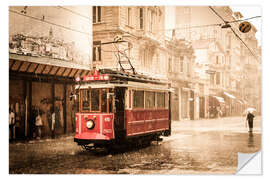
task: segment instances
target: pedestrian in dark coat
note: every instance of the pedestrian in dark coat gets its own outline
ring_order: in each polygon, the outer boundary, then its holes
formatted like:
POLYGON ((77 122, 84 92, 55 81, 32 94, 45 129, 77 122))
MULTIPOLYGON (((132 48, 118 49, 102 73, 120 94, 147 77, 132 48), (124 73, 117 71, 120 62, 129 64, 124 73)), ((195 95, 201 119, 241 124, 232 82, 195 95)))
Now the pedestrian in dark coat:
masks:
POLYGON ((249 132, 251 132, 252 134, 253 128, 253 120, 255 116, 250 112, 248 112, 246 120, 248 121, 249 128, 249 132))

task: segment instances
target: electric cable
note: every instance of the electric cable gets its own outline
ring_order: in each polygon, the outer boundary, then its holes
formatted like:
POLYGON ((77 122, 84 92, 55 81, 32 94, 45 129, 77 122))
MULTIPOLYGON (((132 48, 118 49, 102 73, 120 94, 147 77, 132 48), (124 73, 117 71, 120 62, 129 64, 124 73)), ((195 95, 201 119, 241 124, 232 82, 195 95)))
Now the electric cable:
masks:
MULTIPOLYGON (((257 58, 257 57, 247 45, 238 34, 234 31, 232 27, 230 27, 231 30, 235 35, 244 45, 250 52, 255 58, 257 61, 258 63, 259 61, 257 58)), ((210 6, 208 6, 221 20, 222 18, 222 21, 226 24, 229 22, 227 21, 221 16, 210 6)))
POLYGON ((88 36, 92 35, 91 34, 86 32, 81 31, 68 27, 61 25, 55 23, 40 19, 41 18, 34 17, 29 15, 23 14, 19 12, 9 9, 10 12, 23 16, 36 20, 42 22, 56 26, 62 28, 72 31, 87 35, 88 36))
POLYGON ((83 17, 83 18, 88 20, 88 21, 92 23, 92 20, 88 17, 84 15, 70 9, 66 8, 62 6, 57 6, 57 7, 72 13, 81 17, 83 17))

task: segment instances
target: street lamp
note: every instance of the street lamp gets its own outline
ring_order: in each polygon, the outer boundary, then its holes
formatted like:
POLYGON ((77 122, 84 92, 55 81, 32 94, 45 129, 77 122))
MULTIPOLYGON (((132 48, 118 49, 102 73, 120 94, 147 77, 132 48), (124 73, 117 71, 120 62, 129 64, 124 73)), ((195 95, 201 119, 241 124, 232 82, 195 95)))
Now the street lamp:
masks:
POLYGON ((225 24, 220 27, 223 28, 231 28, 231 27, 230 23, 229 25, 227 21, 225 24))

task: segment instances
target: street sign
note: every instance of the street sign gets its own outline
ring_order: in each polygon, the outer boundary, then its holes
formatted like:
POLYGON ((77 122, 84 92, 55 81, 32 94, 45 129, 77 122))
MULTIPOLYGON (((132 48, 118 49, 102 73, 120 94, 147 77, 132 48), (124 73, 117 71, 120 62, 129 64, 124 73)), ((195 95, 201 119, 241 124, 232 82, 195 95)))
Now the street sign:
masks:
POLYGON ((239 31, 243 32, 241 33, 246 33, 250 31, 251 27, 251 24, 249 22, 245 21, 245 22, 240 23, 239 27, 239 31))

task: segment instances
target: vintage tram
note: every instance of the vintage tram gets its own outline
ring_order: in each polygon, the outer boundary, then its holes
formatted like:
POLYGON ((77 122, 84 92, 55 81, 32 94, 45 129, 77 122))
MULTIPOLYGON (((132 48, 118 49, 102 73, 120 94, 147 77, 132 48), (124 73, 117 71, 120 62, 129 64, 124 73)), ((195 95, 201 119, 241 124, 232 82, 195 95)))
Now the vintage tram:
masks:
POLYGON ((103 69, 98 71, 96 70, 90 75, 84 76, 84 79, 76 78, 75 95, 78 108, 78 111, 75 116, 76 120, 76 132, 74 140, 79 145, 87 149, 98 147, 103 147, 107 148, 119 144, 127 144, 137 142, 149 142, 155 140, 161 140, 160 136, 169 136, 171 132, 170 98, 171 94, 170 89, 170 85, 168 82, 140 75, 135 75, 124 73, 117 71, 103 69))

